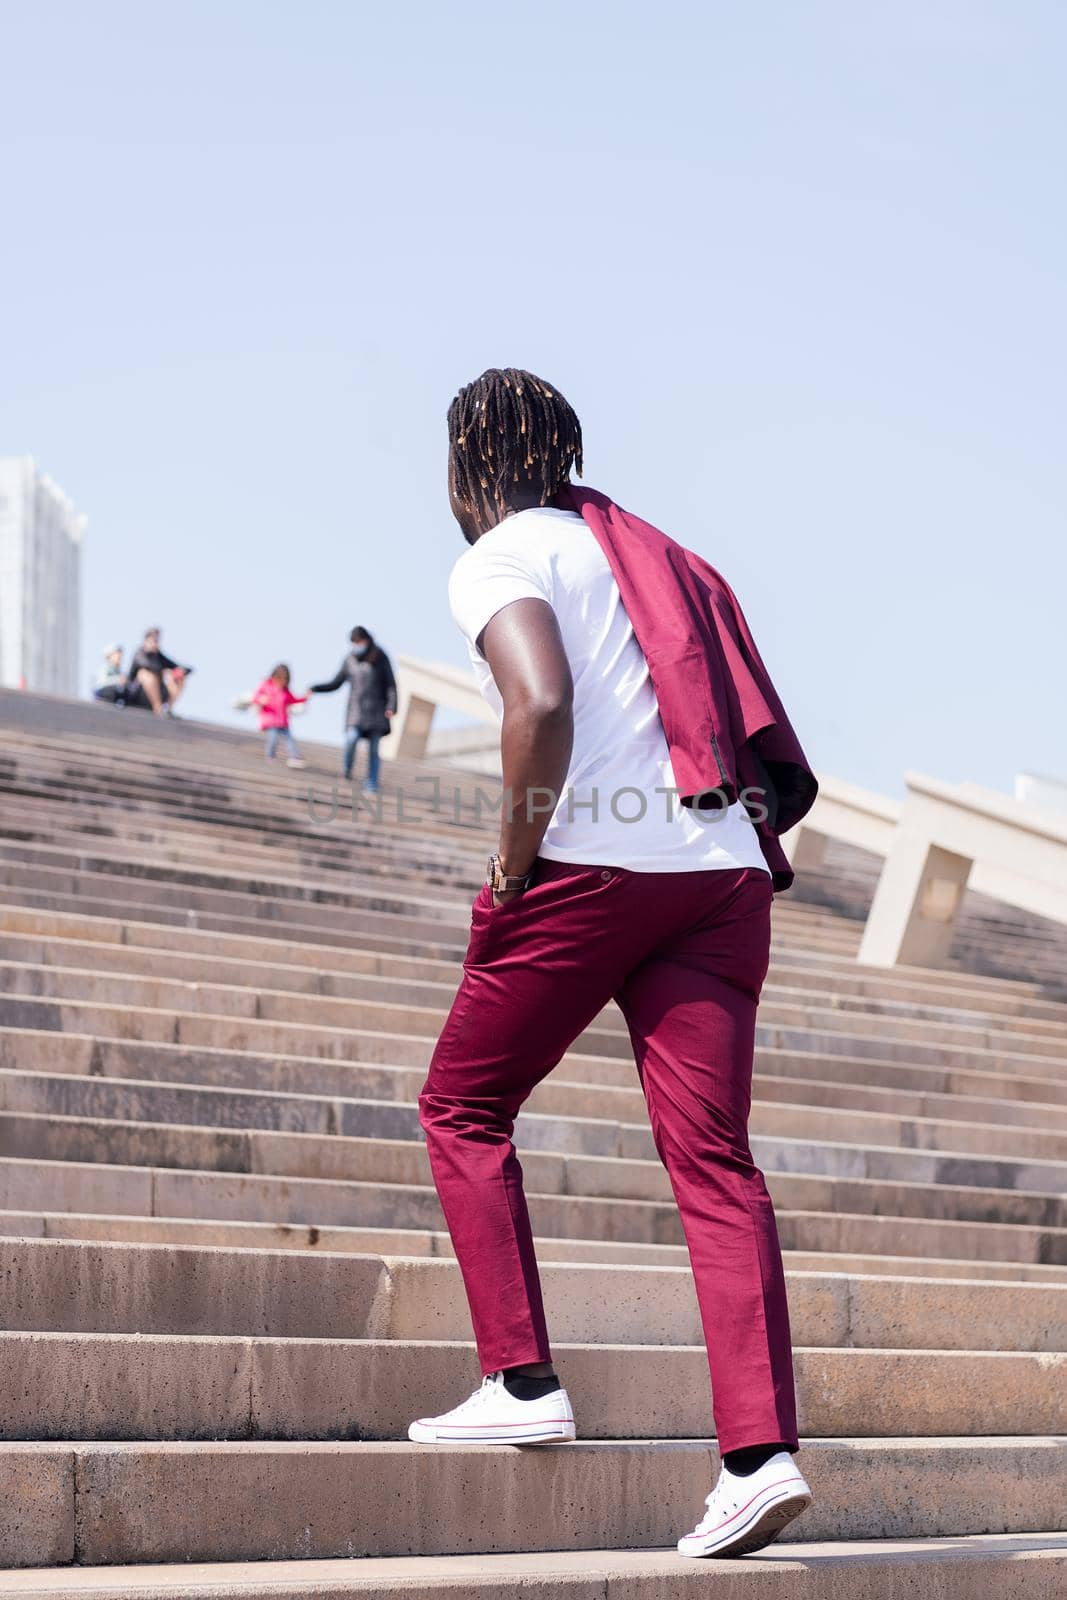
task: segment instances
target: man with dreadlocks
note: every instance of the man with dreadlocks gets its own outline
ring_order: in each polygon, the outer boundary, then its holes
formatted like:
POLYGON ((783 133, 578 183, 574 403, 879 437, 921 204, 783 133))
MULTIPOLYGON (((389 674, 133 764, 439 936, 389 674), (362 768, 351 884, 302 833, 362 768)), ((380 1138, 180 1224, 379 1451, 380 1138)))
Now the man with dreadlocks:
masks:
POLYGON ((747 1137, 757 1002, 768 963, 771 894, 792 881, 777 835, 802 817, 816 793, 814 780, 731 590, 706 562, 600 495, 569 482, 583 467, 579 418, 554 387, 522 370, 490 370, 458 394, 449 411, 449 491, 453 512, 470 546, 452 571, 449 600, 483 690, 500 714, 504 792, 499 847, 474 907, 462 983, 435 1051, 419 1106, 434 1177, 465 1284, 485 1381, 455 1410, 411 1424, 412 1440, 535 1444, 575 1439, 572 1406, 554 1371, 513 1129, 521 1104, 612 998, 628 1024, 656 1147, 672 1183, 690 1253, 709 1357, 722 1470, 697 1528, 678 1543, 684 1556, 737 1555, 761 1548, 810 1503, 810 1491, 792 1458, 798 1447, 785 1281, 772 1205, 747 1137))

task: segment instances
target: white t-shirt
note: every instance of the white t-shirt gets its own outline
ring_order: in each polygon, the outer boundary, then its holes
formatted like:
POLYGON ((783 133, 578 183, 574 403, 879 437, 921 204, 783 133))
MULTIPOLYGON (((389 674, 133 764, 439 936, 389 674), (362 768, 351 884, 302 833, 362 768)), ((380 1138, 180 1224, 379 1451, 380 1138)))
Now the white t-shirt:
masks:
POLYGON ((540 853, 553 860, 657 872, 766 867, 753 824, 739 801, 724 811, 690 809, 679 805, 668 749, 647 665, 632 629, 607 560, 591 531, 578 514, 553 508, 536 508, 516 513, 486 533, 457 559, 448 585, 451 611, 467 642, 480 691, 499 714, 503 708, 489 667, 475 644, 490 618, 508 604, 527 596, 548 601, 555 613, 574 682, 574 743, 564 791, 548 825, 540 853))

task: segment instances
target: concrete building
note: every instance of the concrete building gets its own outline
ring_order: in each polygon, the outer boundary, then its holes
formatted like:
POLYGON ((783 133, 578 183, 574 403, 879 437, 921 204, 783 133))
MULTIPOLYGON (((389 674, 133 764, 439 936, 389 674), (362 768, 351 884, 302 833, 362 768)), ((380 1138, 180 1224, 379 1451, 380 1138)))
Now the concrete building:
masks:
POLYGON ((80 630, 80 559, 85 520, 58 486, 39 470, 30 456, 0 457, 0 685, 71 696, 79 692, 78 674, 80 630))

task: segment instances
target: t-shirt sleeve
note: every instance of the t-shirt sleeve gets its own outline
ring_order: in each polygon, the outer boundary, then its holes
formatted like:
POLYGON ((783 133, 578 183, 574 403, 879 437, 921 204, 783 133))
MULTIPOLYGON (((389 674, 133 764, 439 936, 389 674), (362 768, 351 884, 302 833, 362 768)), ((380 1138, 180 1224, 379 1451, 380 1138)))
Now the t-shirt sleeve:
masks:
POLYGON ((477 640, 492 617, 506 605, 523 598, 541 599, 551 603, 548 585, 531 561, 516 552, 505 548, 480 549, 476 546, 469 555, 461 558, 452 571, 449 584, 449 603, 454 619, 472 647, 476 648, 477 640))

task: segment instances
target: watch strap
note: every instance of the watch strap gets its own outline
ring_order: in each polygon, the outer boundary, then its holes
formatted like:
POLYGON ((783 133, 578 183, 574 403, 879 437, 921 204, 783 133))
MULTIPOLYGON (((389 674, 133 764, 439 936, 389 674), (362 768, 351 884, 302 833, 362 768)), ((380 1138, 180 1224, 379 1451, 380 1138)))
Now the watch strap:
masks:
POLYGON ((512 892, 523 891, 529 887, 533 874, 532 869, 524 875, 508 875, 503 872, 501 858, 497 852, 489 856, 486 881, 493 892, 512 892))

